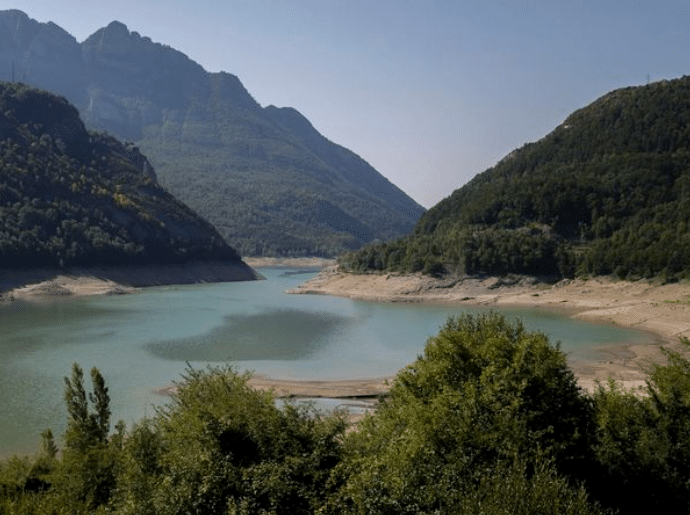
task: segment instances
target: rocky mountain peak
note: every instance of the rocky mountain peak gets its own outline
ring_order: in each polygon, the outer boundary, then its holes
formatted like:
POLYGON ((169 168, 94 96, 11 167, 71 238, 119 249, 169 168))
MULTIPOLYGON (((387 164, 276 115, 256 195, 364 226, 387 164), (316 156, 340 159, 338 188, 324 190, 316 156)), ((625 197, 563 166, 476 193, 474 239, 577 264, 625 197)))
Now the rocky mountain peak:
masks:
MULTIPOLYGON (((0 53, 34 53, 47 46, 54 45, 63 50, 67 47, 78 45, 75 38, 59 26, 51 22, 45 23, 40 23, 19 10, 0 11, 0 53)), ((26 60, 26 56, 16 56, 26 60)))
POLYGON ((119 34, 124 36, 129 37, 129 30, 125 24, 116 20, 111 21, 104 29, 105 33, 110 35, 119 34))
POLYGON ((14 26, 18 26, 31 24, 32 21, 27 14, 22 11, 14 9, 10 9, 8 10, 0 11, 2 15, 2 19, 6 27, 14 26))
POLYGON ((137 32, 130 32, 126 25, 118 21, 113 21, 107 26, 100 29, 86 39, 82 44, 83 49, 87 52, 115 55, 127 55, 144 50, 152 50, 152 47, 163 46, 153 43, 149 37, 142 38, 137 32))
POLYGON ((0 45, 0 53, 4 54, 18 52, 27 48, 30 43, 35 37, 40 30, 38 24, 29 18, 24 12, 14 10, 0 12, 0 45))

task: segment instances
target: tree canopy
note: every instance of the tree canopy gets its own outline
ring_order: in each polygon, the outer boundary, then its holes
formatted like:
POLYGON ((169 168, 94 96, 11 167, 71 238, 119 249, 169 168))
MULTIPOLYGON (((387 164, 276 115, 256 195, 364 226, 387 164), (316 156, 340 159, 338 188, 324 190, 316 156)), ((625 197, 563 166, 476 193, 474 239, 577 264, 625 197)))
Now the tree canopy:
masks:
POLYGON ((0 83, 0 268, 20 268, 46 266, 58 267, 94 265, 169 263, 216 259, 239 260, 239 256, 227 244, 212 226, 158 185, 153 169, 146 158, 132 144, 123 144, 110 136, 86 131, 75 109, 63 98, 19 84, 0 83))

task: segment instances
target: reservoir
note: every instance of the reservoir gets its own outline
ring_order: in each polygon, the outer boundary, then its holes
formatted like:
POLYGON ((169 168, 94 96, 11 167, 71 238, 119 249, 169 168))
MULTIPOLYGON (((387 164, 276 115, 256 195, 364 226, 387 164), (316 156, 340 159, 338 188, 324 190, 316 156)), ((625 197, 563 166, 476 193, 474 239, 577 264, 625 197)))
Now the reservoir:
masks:
MULTIPOLYGON (((113 424, 122 418, 129 428, 134 421, 154 413, 154 406, 164 404, 168 398, 155 392, 179 380, 188 364, 196 368, 229 364, 277 379, 348 379, 390 376, 415 359, 422 351, 427 338, 436 334, 448 316, 465 312, 479 312, 482 308, 396 303, 373 303, 318 295, 289 295, 284 293, 312 276, 299 269, 259 269, 267 280, 259 281, 147 288, 130 295, 63 298, 47 301, 17 301, 0 305, 0 457, 15 453, 31 453, 38 449, 40 432, 50 427, 57 438, 64 430, 66 414, 63 401, 64 377, 70 375, 73 362, 81 364, 88 382, 90 368, 96 366, 104 377, 110 392, 113 424)), ((599 349, 612 344, 654 342, 650 335, 618 327, 589 324, 542 311, 513 309, 500 312, 522 319, 528 329, 543 331, 573 359, 600 358, 599 349)))

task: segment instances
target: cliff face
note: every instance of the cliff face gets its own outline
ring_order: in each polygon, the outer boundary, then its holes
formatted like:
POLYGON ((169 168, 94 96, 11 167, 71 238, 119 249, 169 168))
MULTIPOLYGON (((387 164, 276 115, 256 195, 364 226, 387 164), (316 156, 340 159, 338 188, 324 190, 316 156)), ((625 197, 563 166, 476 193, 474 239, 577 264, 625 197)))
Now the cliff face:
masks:
POLYGON ((182 53, 129 30, 124 24, 115 21, 97 31, 80 44, 69 34, 53 23, 42 24, 31 19, 23 12, 15 11, 0 11, 0 78, 34 84, 63 95, 75 104, 88 127, 99 130, 107 130, 121 137, 134 140, 141 139, 143 130, 148 127, 206 119, 213 116, 211 109, 220 102, 238 108, 260 108, 235 76, 225 73, 210 74, 182 53))
POLYGON ((66 97, 77 107, 87 127, 108 132, 135 143, 150 158, 163 185, 214 224, 224 236, 244 254, 298 255, 303 254, 334 254, 354 248, 371 239, 387 239, 407 233, 425 210, 358 156, 325 138, 295 109, 261 108, 234 74, 208 72, 181 52, 130 31, 122 23, 112 22, 80 43, 53 23, 39 24, 20 11, 0 11, 0 79, 21 81, 54 91, 66 97), (332 205, 328 215, 324 215, 324 205, 332 205))
POLYGON ((75 103, 76 99, 71 94, 79 94, 79 101, 83 102, 85 97, 79 86, 86 80, 86 74, 82 59, 81 47, 74 37, 53 23, 42 24, 30 19, 21 11, 12 10, 0 12, 0 79, 20 81, 38 85, 48 90, 55 91, 67 96, 75 103))

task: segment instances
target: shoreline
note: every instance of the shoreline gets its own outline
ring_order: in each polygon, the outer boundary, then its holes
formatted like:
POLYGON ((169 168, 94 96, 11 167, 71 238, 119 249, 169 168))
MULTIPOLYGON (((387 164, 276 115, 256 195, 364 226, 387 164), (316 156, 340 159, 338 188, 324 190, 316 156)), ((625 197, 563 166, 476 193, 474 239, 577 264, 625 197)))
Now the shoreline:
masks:
MULTIPOLYGON (((369 274, 361 275, 339 272, 333 260, 318 258, 245 258, 244 267, 290 267, 322 270, 317 276, 286 293, 331 295, 376 302, 430 303, 486 307, 520 307, 545 310, 597 324, 612 324, 650 333, 659 339, 657 344, 616 344, 602 349, 610 357, 605 360, 569 360, 569 365, 585 390, 592 392, 598 382, 613 378, 628 388, 643 386, 646 378, 645 369, 650 362, 663 360, 659 344, 674 349, 680 348, 679 337, 690 337, 690 281, 659 286, 650 281, 627 282, 604 278, 566 280, 553 284, 546 284, 529 277, 448 278, 436 279, 418 274, 369 274)), ((207 282, 220 282, 237 270, 234 263, 194 263, 190 265, 169 265, 161 267, 95 267, 58 273, 54 269, 8 273, 0 271, 0 301, 16 299, 46 301, 72 296, 122 294, 135 292, 142 286, 207 282), (16 285, 13 289, 7 288, 8 283, 16 285)), ((324 381, 274 379, 263 376, 253 376, 249 383, 255 388, 274 391, 279 398, 300 398, 365 399, 372 402, 386 394, 392 377, 364 379, 324 381)), ((170 388, 160 388, 156 393, 169 394, 170 388)), ((252 270, 252 278, 261 278, 260 274, 252 270)))
POLYGON ((252 268, 264 268, 281 267, 318 269, 322 269, 336 265, 336 260, 329 258, 311 257, 289 258, 263 257, 247 257, 242 260, 252 268))
POLYGON ((312 294, 331 295, 367 301, 452 304, 456 305, 539 308, 595 323, 612 324, 653 333, 666 342, 673 343, 680 337, 690 338, 690 281, 660 285, 647 280, 631 281, 616 280, 606 277, 564 280, 551 285, 525 276, 474 278, 437 279, 417 274, 354 274, 336 271, 335 267, 329 267, 312 279, 287 292, 291 294, 312 294))
POLYGON ((182 264, 152 265, 74 267, 66 270, 46 268, 23 270, 0 270, 0 301, 11 301, 15 299, 45 301, 62 297, 123 294, 133 293, 142 287, 203 283, 255 280, 264 278, 244 262, 214 261, 196 261, 182 264))
MULTIPOLYGON (((363 379, 316 380, 282 379, 276 379, 260 374, 253 374, 248 381, 248 384, 255 389, 263 391, 273 391, 277 399, 331 399, 361 401, 375 401, 388 393, 388 382, 392 380, 394 376, 363 379)), ((169 386, 155 389, 154 393, 166 396, 172 395, 176 390, 178 386, 169 386)))
POLYGON ((256 258, 248 257, 239 262, 214 261, 202 262, 198 261, 182 264, 157 265, 107 266, 76 267, 68 269, 42 268, 22 270, 0 270, 0 302, 12 300, 16 298, 26 300, 47 300, 70 296, 108 295, 133 293, 143 287, 201 283, 224 282, 263 279, 260 273, 256 272, 253 268, 289 267, 321 270, 336 263, 331 259, 311 257, 305 258, 256 258))
POLYGON ((644 386, 649 364, 653 362, 662 363, 665 358, 659 346, 676 350, 685 349, 680 343, 680 337, 690 338, 690 281, 661 285, 645 280, 631 282, 602 277, 587 279, 562 280, 554 284, 547 284, 530 277, 518 276, 477 278, 461 277, 436 279, 418 274, 355 274, 340 272, 333 266, 325 269, 314 278, 287 292, 293 294, 314 294, 331 295, 367 301, 447 304, 472 307, 517 307, 541 309, 597 324, 616 325, 652 334, 658 341, 654 344, 622 343, 601 348, 609 357, 605 360, 569 360, 569 365, 575 374, 581 387, 590 392, 596 389, 597 381, 605 382, 611 377, 628 389, 644 386))

